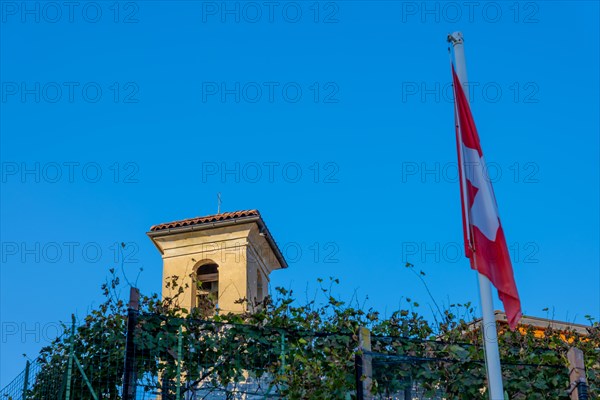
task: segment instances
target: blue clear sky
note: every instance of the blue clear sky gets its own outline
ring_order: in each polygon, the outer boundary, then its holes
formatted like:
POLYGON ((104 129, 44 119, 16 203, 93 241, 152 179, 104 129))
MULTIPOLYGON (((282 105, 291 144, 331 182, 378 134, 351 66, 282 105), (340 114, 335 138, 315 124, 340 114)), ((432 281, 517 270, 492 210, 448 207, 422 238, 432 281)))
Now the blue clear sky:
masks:
POLYGON ((339 294, 348 301, 356 291, 360 299, 388 314, 409 296, 425 305, 431 302, 419 281, 403 267, 405 260, 426 271, 430 289, 439 303, 477 302, 476 276, 456 250, 462 248, 459 190, 455 178, 455 148, 446 33, 464 31, 469 79, 473 82, 472 107, 490 169, 525 314, 585 323, 584 314, 599 318, 599 77, 598 2, 483 2, 471 9, 463 3, 385 2, 338 1, 334 2, 227 3, 182 1, 82 2, 73 9, 52 5, 3 1, 1 29, 1 144, 2 174, 1 207, 1 386, 24 367, 23 352, 33 358, 56 330, 56 321, 68 321, 72 312, 80 318, 101 299, 100 286, 115 261, 114 242, 128 242, 126 270, 131 278, 143 266, 138 285, 146 294, 161 289, 161 257, 144 233, 155 223, 215 213, 217 192, 222 193, 224 211, 258 208, 290 261, 289 269, 272 274, 272 284, 292 287, 303 298, 308 283, 311 294, 317 277, 340 277, 339 294))

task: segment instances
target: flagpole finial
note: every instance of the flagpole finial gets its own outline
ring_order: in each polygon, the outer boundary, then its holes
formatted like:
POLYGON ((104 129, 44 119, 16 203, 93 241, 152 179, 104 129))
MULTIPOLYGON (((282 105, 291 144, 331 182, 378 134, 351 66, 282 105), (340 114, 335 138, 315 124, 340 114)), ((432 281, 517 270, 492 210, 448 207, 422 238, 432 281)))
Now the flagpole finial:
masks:
POLYGON ((463 44, 463 36, 461 32, 457 31, 450 34, 448 34, 447 39, 448 42, 454 44, 452 45, 463 44))

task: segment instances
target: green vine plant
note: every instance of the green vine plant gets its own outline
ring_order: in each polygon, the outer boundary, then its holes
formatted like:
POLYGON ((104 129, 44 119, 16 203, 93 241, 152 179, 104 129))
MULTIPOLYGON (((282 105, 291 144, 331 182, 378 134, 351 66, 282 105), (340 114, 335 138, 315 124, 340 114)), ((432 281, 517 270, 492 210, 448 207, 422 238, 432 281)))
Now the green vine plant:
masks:
MULTIPOLYGON (((444 310, 435 303, 437 314, 433 323, 424 317, 417 302, 407 297, 407 305, 384 318, 376 309, 360 307, 358 301, 346 303, 333 294, 339 282, 336 278, 318 279, 319 288, 314 298, 300 302, 293 291, 280 287, 274 288, 274 294, 259 302, 253 299, 239 299, 251 310, 240 314, 214 312, 211 299, 191 310, 182 307, 180 299, 188 289, 176 275, 165 282, 173 296, 162 299, 156 294, 140 296, 138 321, 134 334, 138 392, 160 393, 163 399, 173 399, 194 392, 198 398, 242 398, 249 394, 261 394, 262 398, 311 399, 356 399, 356 357, 371 357, 373 372, 371 390, 376 398, 397 398, 399 393, 410 391, 423 399, 487 399, 482 336, 474 322, 472 304, 452 304, 444 310), (359 327, 366 327, 371 331, 372 352, 367 355, 358 347, 359 327)), ((85 317, 72 337, 69 326, 64 326, 65 334, 41 350, 38 362, 41 366, 27 394, 28 399, 64 399, 71 351, 77 356, 98 399, 121 399, 127 324, 127 305, 118 295, 122 284, 115 270, 111 268, 109 280, 101 286, 105 300, 85 317)), ((547 328, 540 337, 532 327, 523 327, 522 331, 499 330, 499 339, 505 388, 510 400, 569 399, 567 390, 569 383, 566 353, 572 345, 584 351, 591 397, 598 398, 600 381, 600 326, 591 320, 587 335, 547 328)), ((81 373, 71 373, 71 398, 93 399, 81 373)))

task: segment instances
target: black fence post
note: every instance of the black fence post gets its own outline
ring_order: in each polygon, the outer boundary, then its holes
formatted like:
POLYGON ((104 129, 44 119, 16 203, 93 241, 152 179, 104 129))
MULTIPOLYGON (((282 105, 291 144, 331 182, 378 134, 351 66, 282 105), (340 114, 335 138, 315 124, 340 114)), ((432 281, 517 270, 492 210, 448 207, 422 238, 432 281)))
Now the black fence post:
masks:
POLYGON ((29 385, 30 364, 30 363, 29 359, 28 361, 27 359, 24 373, 24 377, 23 392, 22 398, 25 399, 27 398, 27 393, 29 385))
POLYGON ((364 400, 364 397, 362 381, 363 372, 362 363, 362 357, 358 352, 355 356, 355 366, 356 388, 356 399, 359 400, 364 400))
POLYGON ((412 400, 412 380, 409 376, 407 388, 406 386, 404 389, 404 400, 412 400))
POLYGON ((138 322, 139 308, 139 289, 131 287, 130 290, 130 299, 128 307, 127 332, 126 339, 125 364, 124 371, 122 396, 123 400, 135 400, 136 396, 137 372, 135 354, 135 344, 134 340, 136 327, 138 322))

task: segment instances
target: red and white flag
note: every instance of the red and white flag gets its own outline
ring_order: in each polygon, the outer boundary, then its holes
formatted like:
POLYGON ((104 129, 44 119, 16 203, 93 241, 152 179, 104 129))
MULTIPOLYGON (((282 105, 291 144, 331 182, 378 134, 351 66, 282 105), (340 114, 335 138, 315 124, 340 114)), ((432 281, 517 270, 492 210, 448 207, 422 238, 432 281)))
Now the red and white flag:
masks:
POLYGON ((515 329, 522 315, 520 301, 514 278, 511 262, 502 226, 500 221, 495 197, 491 183, 489 179, 476 127, 470 109, 468 101, 453 66, 452 69, 455 100, 455 110, 457 121, 456 133, 463 219, 463 230, 465 242, 465 253, 471 262, 471 267, 487 277, 498 290, 499 297, 503 303, 510 328, 515 329))

